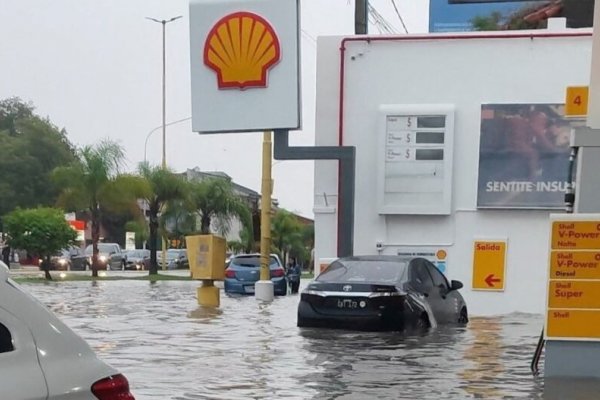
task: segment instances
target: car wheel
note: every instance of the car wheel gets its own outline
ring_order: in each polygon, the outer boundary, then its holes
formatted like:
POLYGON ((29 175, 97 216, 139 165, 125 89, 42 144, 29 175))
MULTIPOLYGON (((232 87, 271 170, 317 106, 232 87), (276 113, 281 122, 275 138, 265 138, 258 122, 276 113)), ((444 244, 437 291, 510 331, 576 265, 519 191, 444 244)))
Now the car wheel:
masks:
POLYGON ((422 313, 416 322, 415 327, 418 330, 425 330, 430 328, 430 324, 429 319, 426 313, 422 313))
POLYGON ((468 315, 466 307, 463 307, 460 312, 458 320, 459 325, 460 324, 467 324, 468 322, 468 315))

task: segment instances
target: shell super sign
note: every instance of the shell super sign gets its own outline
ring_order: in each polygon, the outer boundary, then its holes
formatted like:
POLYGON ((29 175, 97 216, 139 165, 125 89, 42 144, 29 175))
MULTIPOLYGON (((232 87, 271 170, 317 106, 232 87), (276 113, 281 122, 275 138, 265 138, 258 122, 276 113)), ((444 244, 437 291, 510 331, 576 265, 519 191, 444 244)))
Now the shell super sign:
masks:
POLYGON ((267 87, 267 73, 280 59, 280 47, 279 40, 272 26, 262 17, 256 14, 248 12, 237 12, 228 15, 219 20, 208 33, 204 48, 204 63, 210 68, 216 72, 217 76, 219 89, 234 88, 267 87))

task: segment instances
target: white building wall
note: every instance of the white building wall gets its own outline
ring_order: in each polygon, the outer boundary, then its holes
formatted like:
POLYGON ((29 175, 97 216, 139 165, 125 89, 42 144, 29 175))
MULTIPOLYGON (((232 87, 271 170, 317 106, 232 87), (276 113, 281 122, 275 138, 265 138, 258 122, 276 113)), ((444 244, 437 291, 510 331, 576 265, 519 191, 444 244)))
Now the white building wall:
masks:
MULTIPOLYGON (((461 281, 466 285, 462 291, 472 314, 482 315, 515 312, 542 313, 545 304, 549 210, 476 210, 481 106, 488 103, 564 103, 566 86, 588 84, 591 52, 591 37, 438 40, 432 35, 430 41, 348 42, 345 50, 344 144, 357 147, 354 254, 376 254, 376 242, 384 243, 383 254, 396 254, 400 245, 428 245, 444 247, 448 251, 447 277, 461 281), (422 215, 379 216, 376 203, 378 138, 378 107, 383 104, 451 104, 455 105, 453 188, 452 212, 450 216, 422 215), (508 238, 505 292, 484 292, 471 290, 473 243, 474 238, 508 238)), ((341 37, 325 37, 318 40, 316 119, 316 145, 338 145, 340 53, 341 37)), ((315 259, 335 256, 337 239, 337 161, 317 161, 315 165, 315 259)))

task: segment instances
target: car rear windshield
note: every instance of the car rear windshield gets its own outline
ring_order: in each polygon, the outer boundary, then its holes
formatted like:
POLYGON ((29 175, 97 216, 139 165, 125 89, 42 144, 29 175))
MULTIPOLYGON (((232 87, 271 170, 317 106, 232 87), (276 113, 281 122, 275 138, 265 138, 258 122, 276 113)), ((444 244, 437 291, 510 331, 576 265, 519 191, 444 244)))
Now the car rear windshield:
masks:
MULTIPOLYGON (((114 245, 108 244, 104 244, 100 243, 99 242, 98 247, 100 253, 109 253, 115 250, 115 249, 114 245)), ((92 245, 90 245, 86 248, 85 253, 88 254, 92 254, 92 245)))
POLYGON ((141 258, 149 256, 143 251, 130 251, 126 254, 130 257, 134 257, 141 258))
POLYGON ((185 250, 173 249, 169 249, 171 250, 167 250, 166 257, 167 259, 172 260, 173 260, 183 255, 184 255, 185 250))
MULTIPOLYGON (((250 257, 237 257, 231 260, 230 266, 251 267, 260 267, 260 257, 256 256, 252 256, 250 257)), ((278 264, 276 257, 270 257, 270 266, 277 266, 278 264)))
POLYGON ((394 283, 398 282, 405 272, 407 267, 407 263, 403 261, 388 261, 354 260, 342 261, 344 262, 337 261, 333 262, 328 268, 317 277, 316 281, 327 282, 357 282, 380 283, 394 283))

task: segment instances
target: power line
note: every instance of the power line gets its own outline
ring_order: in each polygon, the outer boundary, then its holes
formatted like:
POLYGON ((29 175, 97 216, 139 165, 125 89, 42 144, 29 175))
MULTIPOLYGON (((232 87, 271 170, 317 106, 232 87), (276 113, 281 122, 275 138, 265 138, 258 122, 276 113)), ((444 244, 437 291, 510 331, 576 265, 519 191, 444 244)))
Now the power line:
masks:
POLYGON ((401 23, 406 34, 408 34, 408 31, 403 19, 396 4, 395 0, 391 0, 392 4, 399 19, 401 23))
POLYGON ((369 14, 373 19, 374 24, 377 26, 381 33, 393 34, 397 33, 394 28, 377 10, 370 2, 368 5, 368 10, 369 14))

